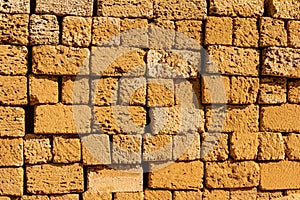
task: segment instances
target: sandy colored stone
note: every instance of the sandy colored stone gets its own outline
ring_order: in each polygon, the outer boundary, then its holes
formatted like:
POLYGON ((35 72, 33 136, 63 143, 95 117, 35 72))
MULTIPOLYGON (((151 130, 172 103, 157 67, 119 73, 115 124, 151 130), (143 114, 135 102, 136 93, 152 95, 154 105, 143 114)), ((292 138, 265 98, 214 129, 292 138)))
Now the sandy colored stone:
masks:
POLYGON ((53 155, 53 162, 56 163, 66 163, 79 162, 81 159, 81 148, 80 139, 76 138, 71 138, 55 136, 53 138, 53 151, 52 149, 53 155))
POLYGON ((184 50, 165 50, 167 51, 161 50, 150 50, 147 55, 147 67, 148 71, 147 75, 150 77, 161 78, 198 78, 199 76, 200 70, 201 56, 199 52, 196 52, 184 50))
POLYGON ((7 13, 24 13, 29 14, 30 12, 30 0, 10 0, 4 1, 4 0, 0 2, 0 12, 7 13))
POLYGON ((119 97, 119 103, 122 105, 138 105, 142 106, 146 105, 146 92, 147 94, 146 85, 146 80, 144 77, 128 78, 125 77, 120 79, 119 84, 119 91, 118 89, 119 97))
POLYGON ((274 46, 287 46, 287 31, 285 27, 285 24, 283 20, 268 18, 270 17, 264 17, 260 19, 260 31, 261 29, 260 37, 260 45, 261 47, 274 46))
POLYGON ((109 107, 94 107, 95 115, 94 120, 95 120, 93 132, 101 132, 107 134, 130 134, 128 133, 135 134, 140 134, 144 133, 144 127, 146 124, 146 112, 145 108, 141 107, 133 106, 113 106, 109 107))
POLYGON ((164 49, 169 50, 173 49, 174 43, 175 45, 175 34, 176 36, 175 27, 175 23, 172 21, 166 20, 162 20, 160 17, 159 19, 155 19, 151 24, 150 22, 148 31, 149 39, 149 45, 150 49, 164 49))
POLYGON ((288 40, 289 46, 295 47, 298 48, 300 47, 299 43, 300 41, 300 22, 298 21, 291 20, 287 22, 287 29, 289 34, 288 36, 288 40))
POLYGON ((19 137, 21 137, 25 135, 25 111, 23 108, 15 107, 0 107, 0 136, 19 137))
POLYGON ((217 133, 203 133, 202 138, 201 154, 201 158, 205 161, 220 161, 227 160, 228 158, 229 151, 228 148, 228 136, 227 134, 217 133))
POLYGON ((135 200, 143 200, 144 198, 144 196, 142 192, 125 192, 121 193, 115 193, 114 195, 114 199, 117 200, 122 200, 126 199, 135 200))
POLYGON ((92 22, 92 18, 87 18, 72 16, 68 16, 64 18, 63 17, 62 28, 62 44, 69 46, 89 47, 87 46, 89 46, 91 42, 92 22))
POLYGON ((234 20, 234 24, 233 39, 233 43, 235 46, 248 47, 258 47, 259 39, 259 33, 257 23, 257 19, 251 18, 237 18, 235 19, 234 20))
POLYGON ((148 183, 150 188, 155 188, 176 189, 200 189, 203 187, 202 180, 203 182, 204 168, 202 161, 190 161, 192 162, 177 163, 155 164, 156 163, 150 164, 150 168, 149 181, 148 183))
POLYGON ((175 103, 176 105, 187 106, 193 106, 197 108, 199 108, 201 103, 201 84, 199 80, 197 79, 188 80, 186 79, 176 79, 174 80, 175 92, 175 103))
POLYGON ((232 44, 233 26, 233 22, 232 18, 226 17, 218 17, 210 16, 206 18, 205 35, 205 45, 211 45, 215 44, 224 45, 230 45, 232 44))
POLYGON ((193 200, 202 200, 202 192, 200 191, 174 191, 173 196, 174 198, 172 199, 177 200, 184 200, 188 199, 193 200))
POLYGON ((300 80, 292 80, 288 82, 288 98, 289 102, 294 103, 299 103, 300 101, 300 80))
POLYGON ((80 72, 81 75, 85 75, 89 73, 89 53, 90 55, 89 49, 85 48, 78 48, 62 46, 55 46, 43 45, 41 46, 37 46, 33 47, 32 52, 32 68, 34 74, 60 75, 76 75, 80 72))
POLYGON ((95 192, 136 192, 143 191, 143 169, 139 166, 127 166, 129 167, 123 166, 125 167, 117 167, 113 168, 103 167, 99 167, 89 168, 87 174, 87 185, 88 189, 92 190, 95 192))
POLYGON ((85 136, 81 136, 82 156, 82 160, 84 165, 96 165, 111 164, 111 143, 108 135, 102 134, 90 134, 92 135, 85 136))
POLYGON ((92 47, 91 65, 92 75, 109 76, 113 76, 113 77, 117 76, 121 77, 130 76, 141 76, 145 74, 146 70, 146 64, 144 59, 146 52, 140 49, 136 49, 128 47, 122 47, 92 47))
POLYGON ((202 21, 192 20, 181 20, 176 22, 175 23, 176 27, 176 31, 175 46, 178 49, 194 49, 199 50, 201 47, 203 40, 203 32, 202 27, 203 23, 202 21))
POLYGON ((83 168, 79 164, 65 165, 44 164, 42 165, 26 166, 26 175, 27 179, 26 183, 27 187, 27 192, 30 194, 61 194, 75 192, 84 192, 84 181, 83 168))
POLYGON ((170 191, 162 190, 152 190, 146 189, 144 192, 144 199, 147 200, 154 200, 161 199, 168 200, 172 200, 172 193, 170 191))
POLYGON ((283 195, 281 191, 277 191, 279 192, 258 192, 257 195, 257 200, 275 200, 275 199, 283 197, 283 195))
POLYGON ((101 78, 92 80, 91 93, 92 103, 98 106, 104 106, 115 105, 117 104, 118 92, 118 87, 119 83, 118 78, 112 78, 108 77, 110 78, 101 78))
POLYGON ((230 139, 230 155, 236 160, 255 160, 257 156, 259 142, 258 133, 252 132, 235 132, 231 134, 230 139))
POLYGON ((150 107, 155 107, 157 106, 166 107, 174 105, 174 99, 175 101, 174 92, 174 83, 172 79, 148 79, 147 82, 147 106, 150 107))
POLYGON ((28 101, 27 100, 27 78, 24 76, 0 76, 0 89, 1 87, 0 96, 0 103, 6 105, 26 105, 28 101))
POLYGON ((30 16, 29 33, 29 39, 30 45, 50 45, 50 44, 54 45, 58 45, 59 41, 59 23, 57 17, 54 15, 38 15, 34 14, 30 16))
POLYGON ((8 44, 27 45, 28 43, 28 39, 29 33, 28 29, 29 19, 29 15, 25 14, 17 14, 13 15, 9 14, 0 14, 0 43, 3 44, 8 44))
POLYGON ((156 135, 156 136, 149 134, 147 134, 143 136, 143 160, 146 161, 165 161, 172 160, 172 136, 168 135, 156 135))
POLYGON ((255 187, 254 189, 240 190, 234 190, 230 191, 230 199, 233 200, 241 200, 245 199, 250 200, 257 200, 257 190, 255 187))
POLYGON ((260 120, 261 130, 264 131, 268 131, 275 132, 273 131, 282 132, 299 132, 300 130, 300 125, 299 121, 300 117, 300 105, 290 104, 283 104, 279 106, 263 106, 260 113, 261 115, 260 120))
POLYGON ((64 76, 62 79, 62 91, 61 95, 63 105, 64 104, 88 104, 89 102, 89 95, 90 91, 89 80, 88 78, 84 78, 71 76, 64 76))
POLYGON ((136 164, 141 163, 142 147, 142 139, 141 135, 113 135, 112 148, 112 162, 115 164, 136 164))
POLYGON ((120 19, 116 18, 108 17, 94 17, 93 19, 92 40, 92 44, 94 45, 103 46, 107 45, 111 46, 115 45, 116 46, 120 44, 120 19))
POLYGON ((245 77, 238 76, 236 77, 231 77, 231 89, 230 91, 231 95, 230 99, 230 103, 235 104, 252 104, 256 102, 258 94, 259 88, 259 78, 245 77))
POLYGON ((24 176, 23 168, 0 168, 0 180, 1 180, 0 184, 1 192, 0 190, 0 195, 5 195, 22 196, 23 192, 23 183, 24 179, 23 174, 24 176))
POLYGON ((230 1, 216 0, 212 0, 210 3, 209 14, 211 15, 230 16, 234 17, 236 16, 249 17, 253 17, 262 16, 264 13, 264 1, 262 0, 254 0, 250 1, 244 0, 236 0, 230 1))
POLYGON ((36 7, 35 12, 38 13, 43 13, 41 14, 49 13, 54 14, 60 16, 69 15, 88 16, 92 16, 93 8, 93 1, 91 0, 84 0, 80 1, 74 0, 62 1, 58 0, 54 0, 50 2, 46 2, 42 0, 36 0, 36 7))
POLYGON ((280 161, 282 162, 268 163, 261 163, 260 166, 261 170, 260 187, 263 190, 274 190, 295 189, 299 189, 300 181, 300 163, 296 162, 286 161, 280 161))
POLYGON ((121 18, 130 17, 136 18, 140 17, 149 18, 153 16, 153 4, 151 0, 127 0, 117 1, 117 2, 113 0, 102 0, 101 3, 102 3, 102 7, 101 11, 103 16, 109 16, 121 18))
POLYGON ((202 85, 201 83, 202 89, 202 103, 205 104, 217 104, 228 103, 230 99, 231 95, 231 88, 230 77, 226 76, 214 75, 202 75, 202 81, 201 79, 202 85))
POLYGON ((285 144, 286 156, 287 156, 289 160, 300 160, 300 148, 299 150, 300 142, 300 135, 291 133, 286 137, 284 139, 285 144))
POLYGON ((21 46, 20 46, 0 45, 0 74, 9 75, 24 75, 26 74, 28 70, 27 66, 28 64, 27 57, 28 59, 28 51, 26 47, 22 46, 21 46))
POLYGON ((65 195, 56 195, 50 196, 50 200, 79 200, 79 195, 77 194, 67 194, 65 195))
POLYGON ((257 76, 259 73, 258 69, 259 69, 260 58, 259 53, 260 52, 255 49, 232 47, 216 45, 217 46, 212 46, 208 47, 209 60, 208 60, 205 68, 206 72, 212 73, 216 73, 234 75, 244 75, 257 76))
POLYGON ((25 195, 21 197, 20 200, 50 200, 50 198, 46 195, 25 195))
POLYGON ((11 200, 11 198, 10 197, 2 196, 1 195, 0 200, 11 200))
POLYGON ((106 200, 112 200, 112 193, 104 192, 99 192, 91 191, 87 190, 89 191, 84 192, 82 196, 83 198, 83 200, 97 199, 106 200))
POLYGON ((30 76, 29 80, 29 84, 30 104, 32 105, 41 104, 58 103, 59 94, 58 82, 58 78, 56 77, 35 76, 30 76))
POLYGON ((267 78, 262 78, 260 82, 259 98, 258 99, 259 103, 264 104, 273 104, 286 103, 287 87, 286 88, 287 80, 283 78, 279 78, 269 77, 267 78))
POLYGON ((200 159, 200 151, 201 147, 200 142, 200 134, 196 133, 186 133, 188 134, 180 135, 174 135, 173 138, 173 159, 176 160, 195 160, 200 159))
POLYGON ((204 190, 203 195, 203 200, 228 200, 231 198, 229 198, 230 196, 229 191, 221 190, 204 190))
POLYGON ((259 182, 259 165, 256 163, 251 161, 243 162, 232 162, 228 161, 223 163, 215 162, 210 162, 206 163, 206 175, 205 180, 207 188, 243 188, 254 187, 258 186, 259 182))
POLYGON ((51 161, 52 159, 52 155, 51 148, 52 150, 50 138, 45 136, 41 136, 32 134, 27 134, 24 139, 24 155, 25 163, 30 164, 34 164, 47 163, 51 161))
POLYGON ((259 160, 283 160, 285 156, 284 142, 281 133, 273 133, 263 132, 265 133, 260 133, 259 138, 259 140, 258 157, 259 160))
POLYGON ((86 106, 69 106, 63 105, 59 103, 55 105, 43 105, 35 107, 35 116, 34 129, 35 133, 48 134, 71 134, 86 133, 90 133, 90 129, 91 115, 90 107, 86 106))
POLYGON ((224 106, 215 106, 211 108, 208 107, 206 111, 206 126, 209 132, 232 132, 236 131, 249 132, 258 132, 259 127, 258 120, 259 114, 259 110, 258 106, 254 105, 247 106, 226 106, 226 110, 224 106))
POLYGON ((165 0, 167 1, 154 0, 154 16, 156 17, 160 17, 163 19, 175 20, 186 19, 202 19, 206 16, 207 12, 207 2, 203 0, 199 0, 191 1, 180 2, 175 0, 165 0))
POLYGON ((19 138, 11 139, 6 138, 8 139, 2 138, 4 139, 0 139, 0 166, 22 166, 23 164, 23 139, 19 138))
POLYGON ((266 1, 267 9, 267 14, 275 18, 294 19, 300 19, 299 13, 300 11, 299 2, 296 0, 289 0, 285 1, 277 0, 268 0, 266 1))

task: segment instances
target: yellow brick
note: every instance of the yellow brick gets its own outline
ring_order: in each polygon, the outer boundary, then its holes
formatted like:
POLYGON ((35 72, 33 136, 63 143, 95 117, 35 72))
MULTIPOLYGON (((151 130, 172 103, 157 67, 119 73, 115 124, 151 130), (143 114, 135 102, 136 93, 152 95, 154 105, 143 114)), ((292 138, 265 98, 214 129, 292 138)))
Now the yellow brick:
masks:
POLYGON ((0 139, 0 166, 22 166, 23 164, 23 141, 21 138, 11 139, 6 139, 2 138, 4 139, 0 139))
POLYGON ((154 200, 161 199, 168 200, 172 200, 172 193, 170 191, 162 190, 151 190, 147 189, 146 191, 145 189, 144 195, 144 199, 147 200, 154 200))
POLYGON ((23 186, 24 176, 23 178, 24 173, 22 168, 0 168, 0 180, 1 180, 0 184, 1 192, 0 190, 0 195, 5 195, 22 196, 23 192, 23 186))
POLYGON ((235 18, 234 21, 233 43, 235 46, 248 47, 258 47, 259 37, 259 33, 257 25, 257 20, 253 18, 235 18))
POLYGON ((24 13, 29 14, 30 12, 30 0, 8 0, 3 2, 2 3, 0 8, 0 12, 7 13, 24 13))
POLYGON ((174 84, 172 79, 148 79, 147 88, 147 106, 150 107, 155 107, 157 106, 166 107, 174 105, 174 99, 175 101, 174 92, 174 84))
POLYGON ((0 136, 18 137, 20 136, 21 137, 25 135, 25 111, 23 108, 15 107, 0 107, 0 118, 2 119, 0 122, 0 136))
POLYGON ((200 141, 200 134, 198 133, 187 133, 183 135, 174 135, 172 139, 173 139, 173 159, 176 160, 195 160, 200 159, 200 148, 201 150, 200 141))
POLYGON ((67 194, 65 195, 56 195, 50 196, 50 200, 79 200, 79 195, 77 194, 67 194))
POLYGON ((217 133, 203 133, 202 138, 201 158, 205 161, 218 161, 227 160, 228 158, 229 151, 228 150, 228 136, 227 134, 217 133))
POLYGON ((81 150, 80 139, 76 138, 69 138, 56 136, 54 137, 53 138, 53 162, 56 163, 66 163, 79 162, 81 159, 81 150))
POLYGON ((49 200, 49 197, 45 195, 25 195, 21 197, 20 200, 49 200))
POLYGON ((288 21, 287 26, 288 31, 289 33, 288 37, 289 46, 296 47, 296 48, 300 47, 299 43, 300 41, 300 22, 298 21, 288 21))
POLYGON ((270 133, 264 132, 266 133, 260 133, 259 138, 259 140, 258 157, 259 160, 280 160, 284 159, 285 155, 285 152, 283 139, 281 133, 270 133))
POLYGON ((143 160, 146 161, 161 161, 172 160, 172 137, 169 135, 158 135, 154 136, 150 134, 145 134, 143 137, 143 160))
POLYGON ((288 98, 289 102, 294 103, 299 103, 300 101, 300 81, 298 80, 293 80, 288 83, 288 98))
POLYGON ((202 26, 203 22, 202 21, 192 20, 181 20, 176 22, 175 23, 177 32, 176 33, 175 43, 175 47, 179 49, 200 49, 201 46, 203 41, 203 33, 202 26))
POLYGON ((260 45, 261 47, 272 46, 287 46, 287 30, 285 29, 285 25, 283 20, 268 18, 269 17, 265 17, 260 19, 260 28, 261 32, 260 39, 260 45))
POLYGON ((289 160, 299 160, 300 158, 300 151, 299 147, 300 143, 300 135, 291 133, 286 137, 284 138, 286 150, 286 156, 287 156, 289 160))
POLYGON ((236 190, 230 191, 230 199, 235 200, 240 200, 244 199, 251 200, 257 200, 257 190, 255 187, 254 189, 248 190, 236 190))
POLYGON ((276 199, 282 197, 283 197, 283 196, 282 192, 258 192, 257 196, 257 200, 268 200, 272 199, 270 200, 276 199))
POLYGON ((206 45, 217 44, 230 45, 232 44, 233 26, 233 21, 231 18, 227 17, 215 17, 209 16, 211 17, 207 17, 206 21, 205 34, 205 43, 206 45))
POLYGON ((120 19, 116 18, 106 17, 94 17, 93 20, 92 40, 92 44, 101 46, 108 45, 112 46, 113 45, 119 45, 120 43, 120 19))
POLYGON ((117 104, 118 92, 118 85, 119 83, 117 78, 102 78, 98 79, 92 80, 92 86, 91 90, 92 98, 92 103, 98 106, 106 106, 113 105, 117 104))
POLYGON ((146 105, 146 87, 146 79, 143 77, 132 78, 128 78, 124 77, 119 82, 119 103, 122 105, 142 105, 140 106, 146 105))
POLYGON ((203 196, 203 200, 229 200, 230 195, 229 192, 230 191, 218 190, 204 190, 203 196))
POLYGON ((262 104, 271 104, 286 103, 286 96, 287 92, 286 87, 287 82, 286 79, 282 78, 277 78, 270 77, 266 78, 262 78, 260 82, 260 86, 259 97, 258 101, 262 104))
POLYGON ((259 142, 258 137, 258 133, 248 132, 235 132, 231 134, 230 139, 230 155, 236 160, 255 160, 257 156, 259 142))
POLYGON ((174 191, 173 197, 174 195, 174 200, 188 200, 186 199, 195 200, 202 200, 202 192, 200 191, 174 191))
POLYGON ((89 79, 85 78, 64 76, 62 79, 62 103, 67 104, 88 104, 89 102, 90 88, 89 83, 89 79))
POLYGON ((149 29, 148 33, 149 37, 149 45, 150 49, 172 49, 173 45, 174 47, 175 33, 175 23, 172 21, 158 19, 153 22, 149 24, 149 29))
POLYGON ((202 85, 201 83, 202 89, 202 103, 205 104, 210 104, 215 103, 213 104, 224 103, 228 103, 230 99, 231 95, 230 94, 231 90, 230 79, 228 76, 212 75, 202 75, 202 85))
POLYGON ((180 79, 176 79, 174 80, 175 90, 175 104, 178 105, 187 107, 190 106, 194 106, 195 108, 199 108, 201 103, 201 84, 199 80, 198 79, 194 80, 180 79))
POLYGON ((300 19, 299 14, 300 10, 299 5, 299 1, 295 0, 288 0, 284 1, 278 0, 268 0, 266 1, 267 9, 267 14, 275 18, 294 19, 300 19))
POLYGON ((231 86, 230 95, 231 93, 230 99, 230 103, 235 104, 252 104, 256 102, 258 94, 259 88, 259 80, 258 78, 246 77, 232 77, 231 80, 231 86))
POLYGON ((26 105, 27 103, 27 78, 24 76, 0 76, 0 89, 1 87, 0 96, 0 103, 7 105, 26 105))
POLYGON ((141 200, 145 199, 143 198, 144 196, 142 192, 124 192, 122 193, 115 193, 114 195, 114 199, 117 200, 122 200, 126 199, 135 200, 141 200))
POLYGON ((83 200, 99 199, 104 200, 111 200, 112 198, 112 194, 107 192, 97 192, 91 191, 87 190, 89 191, 84 192, 82 196, 83 196, 83 200))

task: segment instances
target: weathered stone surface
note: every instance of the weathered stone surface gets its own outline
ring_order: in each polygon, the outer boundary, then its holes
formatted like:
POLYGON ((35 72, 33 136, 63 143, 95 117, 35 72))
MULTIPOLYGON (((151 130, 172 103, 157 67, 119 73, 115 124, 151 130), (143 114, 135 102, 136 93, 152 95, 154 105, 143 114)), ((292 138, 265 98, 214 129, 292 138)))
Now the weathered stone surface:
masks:
POLYGON ((295 47, 298 48, 300 47, 299 40, 300 42, 300 22, 298 21, 291 20, 289 21, 288 21, 287 25, 287 29, 289 34, 288 35, 288 40, 289 46, 295 47))
POLYGON ((259 182, 259 166, 257 163, 250 161, 246 162, 226 162, 220 163, 212 162, 206 163, 206 176, 205 178, 207 188, 239 188, 254 187, 258 186, 259 182))
POLYGON ((229 191, 221 190, 204 190, 203 195, 203 200, 228 200, 230 199, 230 195, 229 191))
POLYGON ((0 107, 0 136, 17 137, 21 137, 25 135, 25 111, 23 108, 15 107, 0 107))
POLYGON ((56 136, 54 136, 53 139, 53 151, 52 149, 53 155, 53 162, 56 163, 66 163, 79 162, 81 159, 81 148, 80 139, 76 138, 71 138, 56 136))
POLYGON ((300 143, 300 135, 296 134, 289 134, 288 136, 284 138, 285 146, 286 157, 287 156, 289 160, 300 160, 300 151, 299 147, 300 143))
POLYGON ((203 39, 203 34, 204 30, 202 30, 203 21, 193 20, 181 20, 175 22, 176 30, 177 30, 176 34, 175 43, 175 47, 178 49, 195 49, 199 50, 201 46, 203 39))
POLYGON ((59 194, 75 192, 84 192, 83 169, 79 164, 65 165, 64 166, 60 165, 56 165, 44 164, 45 165, 26 166, 26 175, 27 179, 26 183, 27 187, 27 192, 30 194, 59 194))
POLYGON ((9 105, 26 105, 28 101, 27 100, 27 78, 24 76, 0 76, 0 89, 1 87, 0 96, 0 104, 9 105))
POLYGON ((277 192, 273 192, 275 191, 271 192, 258 192, 257 196, 257 200, 270 200, 278 198, 283 197, 283 195, 281 191, 277 192))
POLYGON ((226 17, 216 17, 210 16, 206 18, 205 37, 205 44, 208 45, 216 45, 214 44, 223 45, 230 45, 232 44, 233 26, 233 22, 232 18, 226 17))
POLYGON ((230 139, 230 155, 236 160, 255 160, 257 156, 259 141, 258 137, 258 133, 244 132, 235 132, 231 134, 230 139))
POLYGON ((216 104, 229 103, 229 101, 231 97, 231 88, 230 77, 226 76, 214 75, 202 75, 202 85, 201 83, 202 89, 202 103, 205 104, 216 104))
POLYGON ((91 0, 84 0, 80 1, 74 0, 62 1, 58 0, 54 0, 50 2, 46 2, 42 0, 36 0, 36 10, 35 8, 36 13, 40 13, 44 14, 45 13, 49 13, 61 16, 68 15, 88 16, 92 16, 93 6, 93 1, 91 0))
POLYGON ((22 166, 23 164, 23 140, 20 138, 10 139, 6 139, 2 138, 4 139, 0 139, 0 166, 22 166))
POLYGON ((193 106, 197 108, 199 108, 201 103, 201 84, 199 80, 200 79, 194 79, 190 80, 186 79, 176 79, 174 80, 175 92, 175 105, 186 106, 193 106))
POLYGON ((156 106, 162 107, 166 107, 173 106, 174 104, 175 97, 174 96, 174 83, 172 79, 148 79, 147 82, 147 106, 150 107, 158 107, 156 106))
POLYGON ((287 31, 285 28, 285 24, 283 20, 268 18, 269 17, 264 17, 260 19, 260 28, 261 32, 260 37, 260 46, 264 47, 269 46, 287 46, 287 31))
POLYGON ((284 159, 285 155, 285 152, 283 139, 281 133, 270 133, 264 132, 266 133, 260 133, 259 138, 259 140, 258 157, 259 160, 280 160, 284 159))
POLYGON ((180 135, 174 135, 173 138, 173 159, 176 160, 195 160, 200 159, 200 148, 201 150, 200 141, 200 134, 198 133, 186 133, 188 134, 180 135))
POLYGON ((62 103, 67 104, 88 104, 89 102, 90 89, 89 80, 88 78, 84 78, 71 76, 64 76, 62 79, 62 92, 61 97, 62 99, 62 103))
POLYGON ((143 137, 143 160, 146 161, 165 161, 172 160, 172 136, 168 135, 157 135, 145 134, 143 137))
POLYGON ((257 23, 257 19, 251 18, 235 18, 234 21, 233 41, 233 44, 236 46, 247 47, 258 47, 259 39, 259 33, 257 23))
POLYGON ((184 200, 189 199, 198 200, 202 199, 202 192, 200 191, 174 191, 173 195, 174 199, 175 200, 184 200))
POLYGON ((50 198, 46 195, 25 195, 21 197, 20 200, 50 200, 50 198))
POLYGON ((32 69, 34 74, 60 75, 76 75, 80 72, 81 75, 85 75, 89 73, 89 57, 90 51, 86 48, 78 48, 62 46, 55 46, 44 45, 38 46, 33 47, 32 52, 33 59, 32 60, 32 69))
POLYGON ((98 106, 104 106, 115 105, 117 104, 118 92, 118 85, 119 83, 118 78, 99 78, 101 79, 96 79, 92 80, 92 86, 91 91, 92 97, 92 103, 98 106))
POLYGON ((118 90, 119 96, 119 103, 122 105, 133 105, 142 106, 146 105, 146 93, 147 95, 146 84, 147 86, 146 78, 142 77, 130 78, 125 77, 120 79, 119 84, 119 92, 118 90))
POLYGON ((239 200, 243 199, 252 200, 257 200, 257 190, 255 187, 254 189, 248 190, 236 190, 230 191, 230 198, 233 200, 239 200))
POLYGON ((175 23, 172 21, 159 19, 155 19, 152 23, 149 24, 148 36, 149 34, 149 45, 150 49, 162 49, 171 50, 175 43, 175 34, 176 36, 175 29, 175 23))
POLYGON ((119 18, 105 17, 96 17, 94 18, 93 19, 92 40, 92 44, 94 45, 103 46, 114 46, 112 45, 118 46, 120 43, 120 20, 119 18))
POLYGON ((67 194, 65 195, 54 195, 50 196, 50 200, 79 200, 79 195, 77 194, 67 194))
POLYGON ((120 193, 115 193, 114 195, 114 199, 117 200, 122 200, 126 199, 135 200, 143 200, 144 195, 143 194, 142 192, 124 192, 120 193))
POLYGON ((59 41, 59 24, 56 16, 54 15, 38 15, 34 14, 30 16, 29 33, 29 37, 30 45, 50 45, 50 44, 54 45, 58 45, 59 41))
POLYGON ((239 77, 231 77, 231 86, 230 95, 231 93, 230 99, 230 103, 235 104, 252 104, 256 102, 257 100, 258 93, 259 89, 259 78, 245 77, 237 76, 239 77))
POLYGON ((297 80, 292 80, 289 82, 288 83, 288 101, 291 103, 299 103, 300 101, 300 81, 296 79, 297 80))
POLYGON ((228 158, 229 151, 228 148, 228 136, 227 134, 217 133, 203 133, 202 136, 201 156, 201 158, 205 161, 218 161, 227 160, 228 158))
POLYGON ((27 45, 28 43, 28 39, 29 33, 28 29, 29 19, 29 15, 23 14, 17 14, 13 15, 9 14, 0 14, 0 44, 8 44, 27 45))
POLYGON ((0 12, 7 13, 20 13, 29 14, 30 12, 30 0, 4 0, 0 2, 0 12))
POLYGON ((299 2, 296 0, 289 0, 285 1, 277 0, 268 0, 266 1, 267 9, 267 14, 275 18, 294 19, 300 19, 299 13, 300 9, 299 2))
POLYGON ((263 106, 261 110, 261 119, 260 117, 261 125, 260 123, 262 131, 266 131, 291 132, 299 132, 300 130, 300 125, 299 121, 300 117, 300 105, 290 104, 283 104, 279 106, 263 106))
POLYGON ((97 192, 90 190, 87 191, 82 194, 83 200, 97 199, 106 200, 111 200, 112 198, 112 193, 106 192, 97 192))
POLYGON ((262 78, 260 82, 260 86, 258 102, 262 104, 273 104, 286 103, 287 89, 286 85, 287 83, 286 79, 282 78, 277 78, 270 77, 266 78, 262 78))
POLYGON ((170 191, 162 190, 152 190, 146 189, 144 192, 144 199, 147 200, 154 200, 161 199, 168 200, 172 200, 172 193, 170 191))
POLYGON ((0 186, 1 190, 0 193, 1 195, 5 195, 22 196, 23 192, 23 179, 24 181, 23 175, 24 173, 22 168, 0 168, 0 181, 1 179, 0 186))
POLYGON ((202 161, 190 161, 192 162, 178 163, 150 164, 150 169, 151 173, 149 175, 149 187, 152 188, 179 189, 200 189, 203 187, 202 180, 203 182, 204 168, 202 161))
POLYGON ((26 47, 22 46, 21 46, 20 46, 0 45, 0 74, 9 75, 24 75, 26 74, 28 70, 27 66, 28 62, 27 60, 28 58, 28 51, 26 47))

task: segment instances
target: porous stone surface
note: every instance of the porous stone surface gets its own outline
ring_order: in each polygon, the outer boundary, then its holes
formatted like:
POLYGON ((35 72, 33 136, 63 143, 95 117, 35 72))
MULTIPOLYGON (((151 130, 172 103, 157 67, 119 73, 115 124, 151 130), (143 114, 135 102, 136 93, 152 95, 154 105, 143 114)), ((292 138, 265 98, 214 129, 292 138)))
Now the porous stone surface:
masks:
POLYGON ((285 156, 285 151, 283 139, 281 134, 279 133, 261 133, 259 136, 258 160, 283 160, 285 156))
POLYGON ((76 138, 72 138, 56 136, 54 137, 53 138, 53 151, 52 149, 53 155, 53 162, 58 163, 66 163, 79 162, 81 159, 81 148, 80 139, 76 138))
POLYGON ((291 81, 288 84, 288 101, 292 103, 299 103, 300 101, 300 81, 296 79, 291 81))
POLYGON ((235 18, 233 24, 234 22, 233 39, 233 43, 235 46, 250 47, 258 47, 259 39, 259 32, 257 24, 257 20, 253 18, 235 18))
POLYGON ((232 18, 226 17, 213 17, 209 16, 206 20, 206 24, 205 31, 206 29, 205 44, 208 45, 231 45, 232 43, 233 23, 233 22, 232 18))
POLYGON ((29 14, 30 12, 30 0, 2 0, 0 3, 0 12, 7 13, 12 13, 29 14))
POLYGON ((0 142, 0 166, 22 166, 23 164, 23 140, 20 138, 16 138, 12 139, 1 139, 0 142))
POLYGON ((1 168, 0 171, 0 180, 1 178, 0 187, 1 189, 0 194, 3 195, 18 196, 22 196, 23 192, 24 180, 23 174, 24 174, 23 168, 19 167, 20 168, 1 168))
POLYGON ((0 104, 9 105, 25 105, 28 103, 27 96, 27 78, 24 76, 0 76, 0 89, 1 87, 0 94, 0 104))
POLYGON ((257 157, 258 148, 259 144, 259 135, 258 133, 244 132, 235 132, 231 134, 230 139, 230 155, 236 160, 255 160, 257 157))
POLYGON ((2 119, 0 122, 0 136, 17 137, 21 137, 25 135, 25 111, 23 108, 19 107, 0 107, 0 118, 2 119))
POLYGON ((285 103, 287 98, 287 80, 283 78, 270 77, 266 78, 262 78, 260 83, 260 87, 259 94, 258 102, 262 104, 274 104, 285 103))

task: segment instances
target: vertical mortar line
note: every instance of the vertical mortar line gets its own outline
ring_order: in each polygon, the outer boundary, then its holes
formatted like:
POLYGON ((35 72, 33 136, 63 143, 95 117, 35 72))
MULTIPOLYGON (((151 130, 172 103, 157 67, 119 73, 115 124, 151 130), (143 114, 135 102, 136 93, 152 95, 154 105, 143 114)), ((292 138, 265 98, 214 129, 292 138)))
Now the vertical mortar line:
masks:
POLYGON ((58 102, 62 103, 62 76, 58 76, 60 77, 57 77, 58 85, 58 102))
POLYGON ((206 0, 207 4, 207 16, 209 16, 209 12, 211 3, 210 1, 212 0, 206 0))
POLYGON ((83 166, 83 171, 84 175, 83 173, 84 179, 84 192, 88 191, 88 183, 87 185, 88 179, 88 166, 83 166))
POLYGON ((261 21, 261 17, 258 17, 257 20, 257 26, 259 37, 258 45, 259 57, 259 67, 258 71, 259 83, 259 88, 257 100, 258 108, 258 131, 261 131, 261 122, 260 124, 261 118, 261 111, 262 107, 259 103, 260 89, 262 82, 263 76, 262 78, 263 62, 263 55, 264 47, 262 47, 260 46, 261 32, 261 27, 260 25, 261 21))
POLYGON ((100 1, 101 0, 94 0, 93 3, 93 17, 96 16, 98 16, 98 9, 99 3, 101 6, 100 1))
POLYGON ((51 151, 52 157, 50 163, 54 163, 54 150, 53 146, 54 142, 54 136, 52 135, 48 135, 50 136, 46 136, 48 137, 50 141, 51 151))
POLYGON ((30 14, 34 14, 35 13, 36 5, 36 0, 30 0, 30 14))
POLYGON ((58 21, 59 27, 59 44, 62 45, 62 41, 63 29, 63 18, 65 17, 61 16, 56 16, 58 21))

